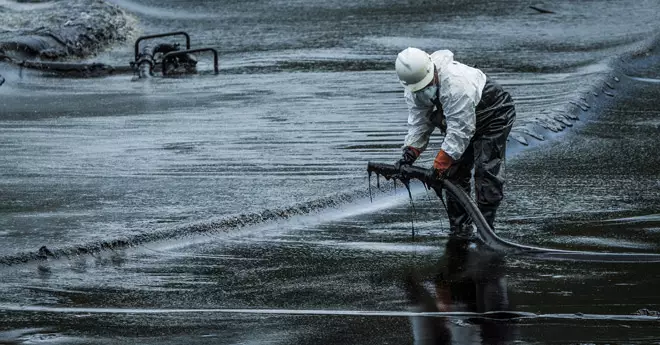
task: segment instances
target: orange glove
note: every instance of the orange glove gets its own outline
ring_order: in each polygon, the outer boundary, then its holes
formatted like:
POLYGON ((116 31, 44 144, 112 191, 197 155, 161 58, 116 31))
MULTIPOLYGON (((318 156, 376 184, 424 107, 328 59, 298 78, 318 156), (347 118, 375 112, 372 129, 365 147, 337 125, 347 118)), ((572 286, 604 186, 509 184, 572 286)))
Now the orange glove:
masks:
POLYGON ((453 161, 453 160, 445 151, 441 150, 440 150, 437 155, 435 159, 434 158, 433 168, 437 169, 439 173, 441 173, 445 171, 452 165, 453 161))

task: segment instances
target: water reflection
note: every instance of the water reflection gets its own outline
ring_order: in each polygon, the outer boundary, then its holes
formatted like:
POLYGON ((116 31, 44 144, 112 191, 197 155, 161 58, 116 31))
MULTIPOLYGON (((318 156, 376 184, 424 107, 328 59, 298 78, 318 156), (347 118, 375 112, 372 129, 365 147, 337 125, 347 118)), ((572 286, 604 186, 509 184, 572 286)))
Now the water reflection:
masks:
POLYGON ((451 239, 447 241, 445 253, 435 268, 437 272, 432 282, 424 282, 417 272, 411 272, 406 277, 404 285, 413 310, 419 312, 461 312, 488 313, 482 316, 446 317, 421 316, 410 318, 415 344, 507 344, 513 341, 515 333, 515 325, 506 312, 513 309, 509 300, 502 257, 482 246, 479 242, 463 239, 451 239))

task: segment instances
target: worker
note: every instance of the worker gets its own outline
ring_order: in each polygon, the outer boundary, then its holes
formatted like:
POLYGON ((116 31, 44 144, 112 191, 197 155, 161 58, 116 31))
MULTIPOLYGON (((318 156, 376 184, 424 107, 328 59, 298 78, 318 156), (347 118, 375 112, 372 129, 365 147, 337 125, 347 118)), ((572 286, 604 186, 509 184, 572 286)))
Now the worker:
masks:
MULTIPOLYGON (((469 196, 473 168, 476 199, 479 210, 493 229, 497 209, 503 199, 505 151, 507 139, 516 116, 514 103, 510 95, 499 85, 480 70, 455 61, 450 50, 439 50, 431 54, 417 48, 410 47, 400 52, 397 57, 395 67, 398 78, 404 89, 404 98, 408 108, 408 132, 404 140, 402 158, 395 163, 399 168, 413 163, 427 147, 432 132, 437 128, 444 134, 444 140, 428 173, 435 178, 445 178, 464 189, 469 196)), ((450 234, 461 237, 472 237, 472 222, 465 210, 455 199, 448 195, 447 209, 450 225, 450 234)))

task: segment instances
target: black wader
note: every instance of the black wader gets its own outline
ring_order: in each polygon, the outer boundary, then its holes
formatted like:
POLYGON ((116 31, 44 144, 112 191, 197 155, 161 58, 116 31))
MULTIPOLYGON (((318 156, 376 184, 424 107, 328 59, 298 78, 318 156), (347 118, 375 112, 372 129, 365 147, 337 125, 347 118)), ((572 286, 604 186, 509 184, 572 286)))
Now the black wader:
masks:
MULTIPOLYGON (((453 163, 447 171, 446 178, 463 188, 469 196, 471 188, 470 183, 472 169, 474 168, 474 175, 477 205, 492 229, 498 206, 503 198, 505 153, 507 139, 516 116, 514 103, 510 95, 502 89, 500 85, 488 78, 484 87, 480 102, 476 108, 476 131, 468 147, 461 157, 453 163)), ((455 235, 469 235, 472 231, 471 220, 460 204, 448 195, 447 200, 447 208, 451 233, 455 235)))

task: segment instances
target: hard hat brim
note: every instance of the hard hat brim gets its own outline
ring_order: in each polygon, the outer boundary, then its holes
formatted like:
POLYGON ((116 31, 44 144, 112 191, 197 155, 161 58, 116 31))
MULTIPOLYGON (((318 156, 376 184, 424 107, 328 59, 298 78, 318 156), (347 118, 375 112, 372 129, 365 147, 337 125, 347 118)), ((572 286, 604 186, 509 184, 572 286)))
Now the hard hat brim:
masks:
POLYGON ((412 92, 415 92, 420 90, 426 87, 433 79, 434 69, 431 69, 429 73, 426 74, 424 78, 420 81, 416 83, 412 84, 408 84, 403 81, 400 81, 403 86, 407 89, 412 92))

